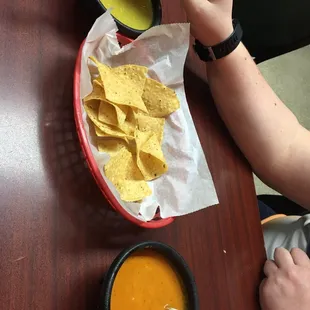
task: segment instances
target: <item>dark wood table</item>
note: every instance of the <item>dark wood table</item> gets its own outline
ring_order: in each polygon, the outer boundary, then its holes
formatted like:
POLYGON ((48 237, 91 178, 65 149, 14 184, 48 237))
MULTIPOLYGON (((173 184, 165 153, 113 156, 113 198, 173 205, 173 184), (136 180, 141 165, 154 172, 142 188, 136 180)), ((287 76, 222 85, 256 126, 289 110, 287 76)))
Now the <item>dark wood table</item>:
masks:
MULTIPOLYGON (((142 240, 156 240, 165 242, 176 248, 185 258, 193 271, 198 285, 201 309, 227 309, 249 310, 258 308, 257 295, 265 254, 251 170, 248 164, 233 142, 217 114, 206 84, 197 75, 204 76, 204 66, 191 54, 185 76, 189 104, 214 180, 220 204, 178 219, 168 227, 158 230, 145 230, 135 227, 113 212, 97 188, 84 161, 75 130, 72 105, 72 79, 75 59, 79 45, 90 27, 91 21, 80 3, 70 0, 20 0, 10 1, 0 0, 0 100, 1 104, 0 123, 1 210, 0 223, 0 310, 42 310, 95 309, 98 300, 100 280, 115 256, 125 247, 142 240)), ((185 17, 179 6, 179 1, 165 0, 163 4, 165 22, 185 21, 185 17)))

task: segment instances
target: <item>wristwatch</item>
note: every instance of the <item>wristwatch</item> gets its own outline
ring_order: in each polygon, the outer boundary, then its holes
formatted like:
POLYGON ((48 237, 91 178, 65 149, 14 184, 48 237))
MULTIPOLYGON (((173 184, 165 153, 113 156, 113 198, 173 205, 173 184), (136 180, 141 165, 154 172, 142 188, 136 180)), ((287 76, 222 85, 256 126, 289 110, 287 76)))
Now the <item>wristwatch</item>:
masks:
POLYGON ((196 53, 202 61, 208 62, 210 61, 214 61, 218 59, 222 58, 228 55, 233 51, 234 51, 241 41, 243 35, 243 31, 239 22, 237 19, 234 19, 233 22, 234 31, 227 39, 220 43, 214 46, 206 46, 196 39, 193 47, 196 53))

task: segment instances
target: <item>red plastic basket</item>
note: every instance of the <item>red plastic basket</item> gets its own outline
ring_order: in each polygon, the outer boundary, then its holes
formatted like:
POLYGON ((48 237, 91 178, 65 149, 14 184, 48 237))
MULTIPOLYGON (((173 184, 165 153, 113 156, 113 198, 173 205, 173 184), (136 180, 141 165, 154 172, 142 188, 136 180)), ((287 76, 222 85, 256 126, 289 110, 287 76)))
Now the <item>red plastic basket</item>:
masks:
MULTIPOLYGON (((100 172, 96 162, 91 151, 88 139, 87 138, 83 122, 82 115, 82 111, 80 101, 80 79, 81 65, 82 49, 84 45, 85 41, 83 41, 80 47, 77 58, 75 68, 74 75, 73 100, 74 110, 74 114, 77 131, 81 146, 90 170, 98 186, 103 194, 110 204, 113 209, 121 214, 125 218, 135 224, 141 227, 146 228, 154 229, 163 227, 168 225, 174 221, 174 218, 172 217, 165 219, 160 218, 158 213, 152 221, 146 222, 141 221, 134 217, 130 214, 121 206, 116 198, 110 190, 107 184, 103 178, 100 172)), ((120 34, 117 34, 119 42, 123 45, 130 43, 132 40, 125 37, 120 34)))

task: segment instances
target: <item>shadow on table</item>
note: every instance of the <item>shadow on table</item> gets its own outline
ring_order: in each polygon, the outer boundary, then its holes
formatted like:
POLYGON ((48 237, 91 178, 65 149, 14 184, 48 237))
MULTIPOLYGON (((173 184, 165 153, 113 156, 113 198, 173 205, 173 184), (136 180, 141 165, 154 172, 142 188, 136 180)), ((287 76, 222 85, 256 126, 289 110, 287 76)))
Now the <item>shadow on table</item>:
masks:
POLYGON ((50 1, 48 9, 39 10, 35 5, 30 6, 25 3, 24 6, 16 6, 16 3, 10 2, 6 2, 6 13, 3 18, 0 19, 0 26, 6 23, 10 23, 12 32, 17 32, 22 31, 25 33, 30 33, 39 30, 54 35, 77 46, 83 41, 88 33, 97 17, 88 7, 88 1, 82 0, 68 0, 66 5, 62 5, 60 1, 50 1), (59 7, 61 4, 61 10, 59 7))
POLYGON ((58 201, 55 211, 55 219, 57 227, 59 242, 68 243, 70 249, 70 241, 79 238, 85 240, 86 247, 97 248, 97 247, 122 248, 133 243, 135 238, 142 230, 126 220, 113 210, 98 188, 89 170, 80 146, 76 130, 73 113, 72 78, 74 59, 64 59, 63 61, 59 61, 53 71, 49 75, 45 74, 46 78, 42 85, 43 107, 41 113, 41 134, 40 139, 42 156, 45 162, 45 168, 58 201))
POLYGON ((82 278, 75 279, 72 289, 69 294, 67 304, 61 303, 58 310, 66 310, 70 309, 81 310, 87 309, 94 310, 98 308, 100 297, 101 286, 103 274, 97 271, 100 271, 96 269, 90 273, 85 273, 82 278), (81 302, 81 292, 83 292, 83 302, 81 302))

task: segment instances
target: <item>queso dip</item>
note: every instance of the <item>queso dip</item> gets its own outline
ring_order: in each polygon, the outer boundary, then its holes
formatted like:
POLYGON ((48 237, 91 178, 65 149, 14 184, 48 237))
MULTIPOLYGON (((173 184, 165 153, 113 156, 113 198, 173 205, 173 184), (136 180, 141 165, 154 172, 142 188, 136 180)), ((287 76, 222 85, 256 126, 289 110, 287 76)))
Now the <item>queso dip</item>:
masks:
POLYGON ((167 310, 171 308, 178 310, 186 310, 186 299, 183 290, 183 286, 178 276, 167 260, 160 254, 152 250, 144 250, 130 256, 123 264, 117 274, 112 289, 111 303, 110 310, 167 310))
POLYGON ((101 2, 107 9, 112 8, 111 14, 118 20, 125 25, 137 30, 146 30, 151 26, 153 19, 152 0, 100 0, 101 2))

